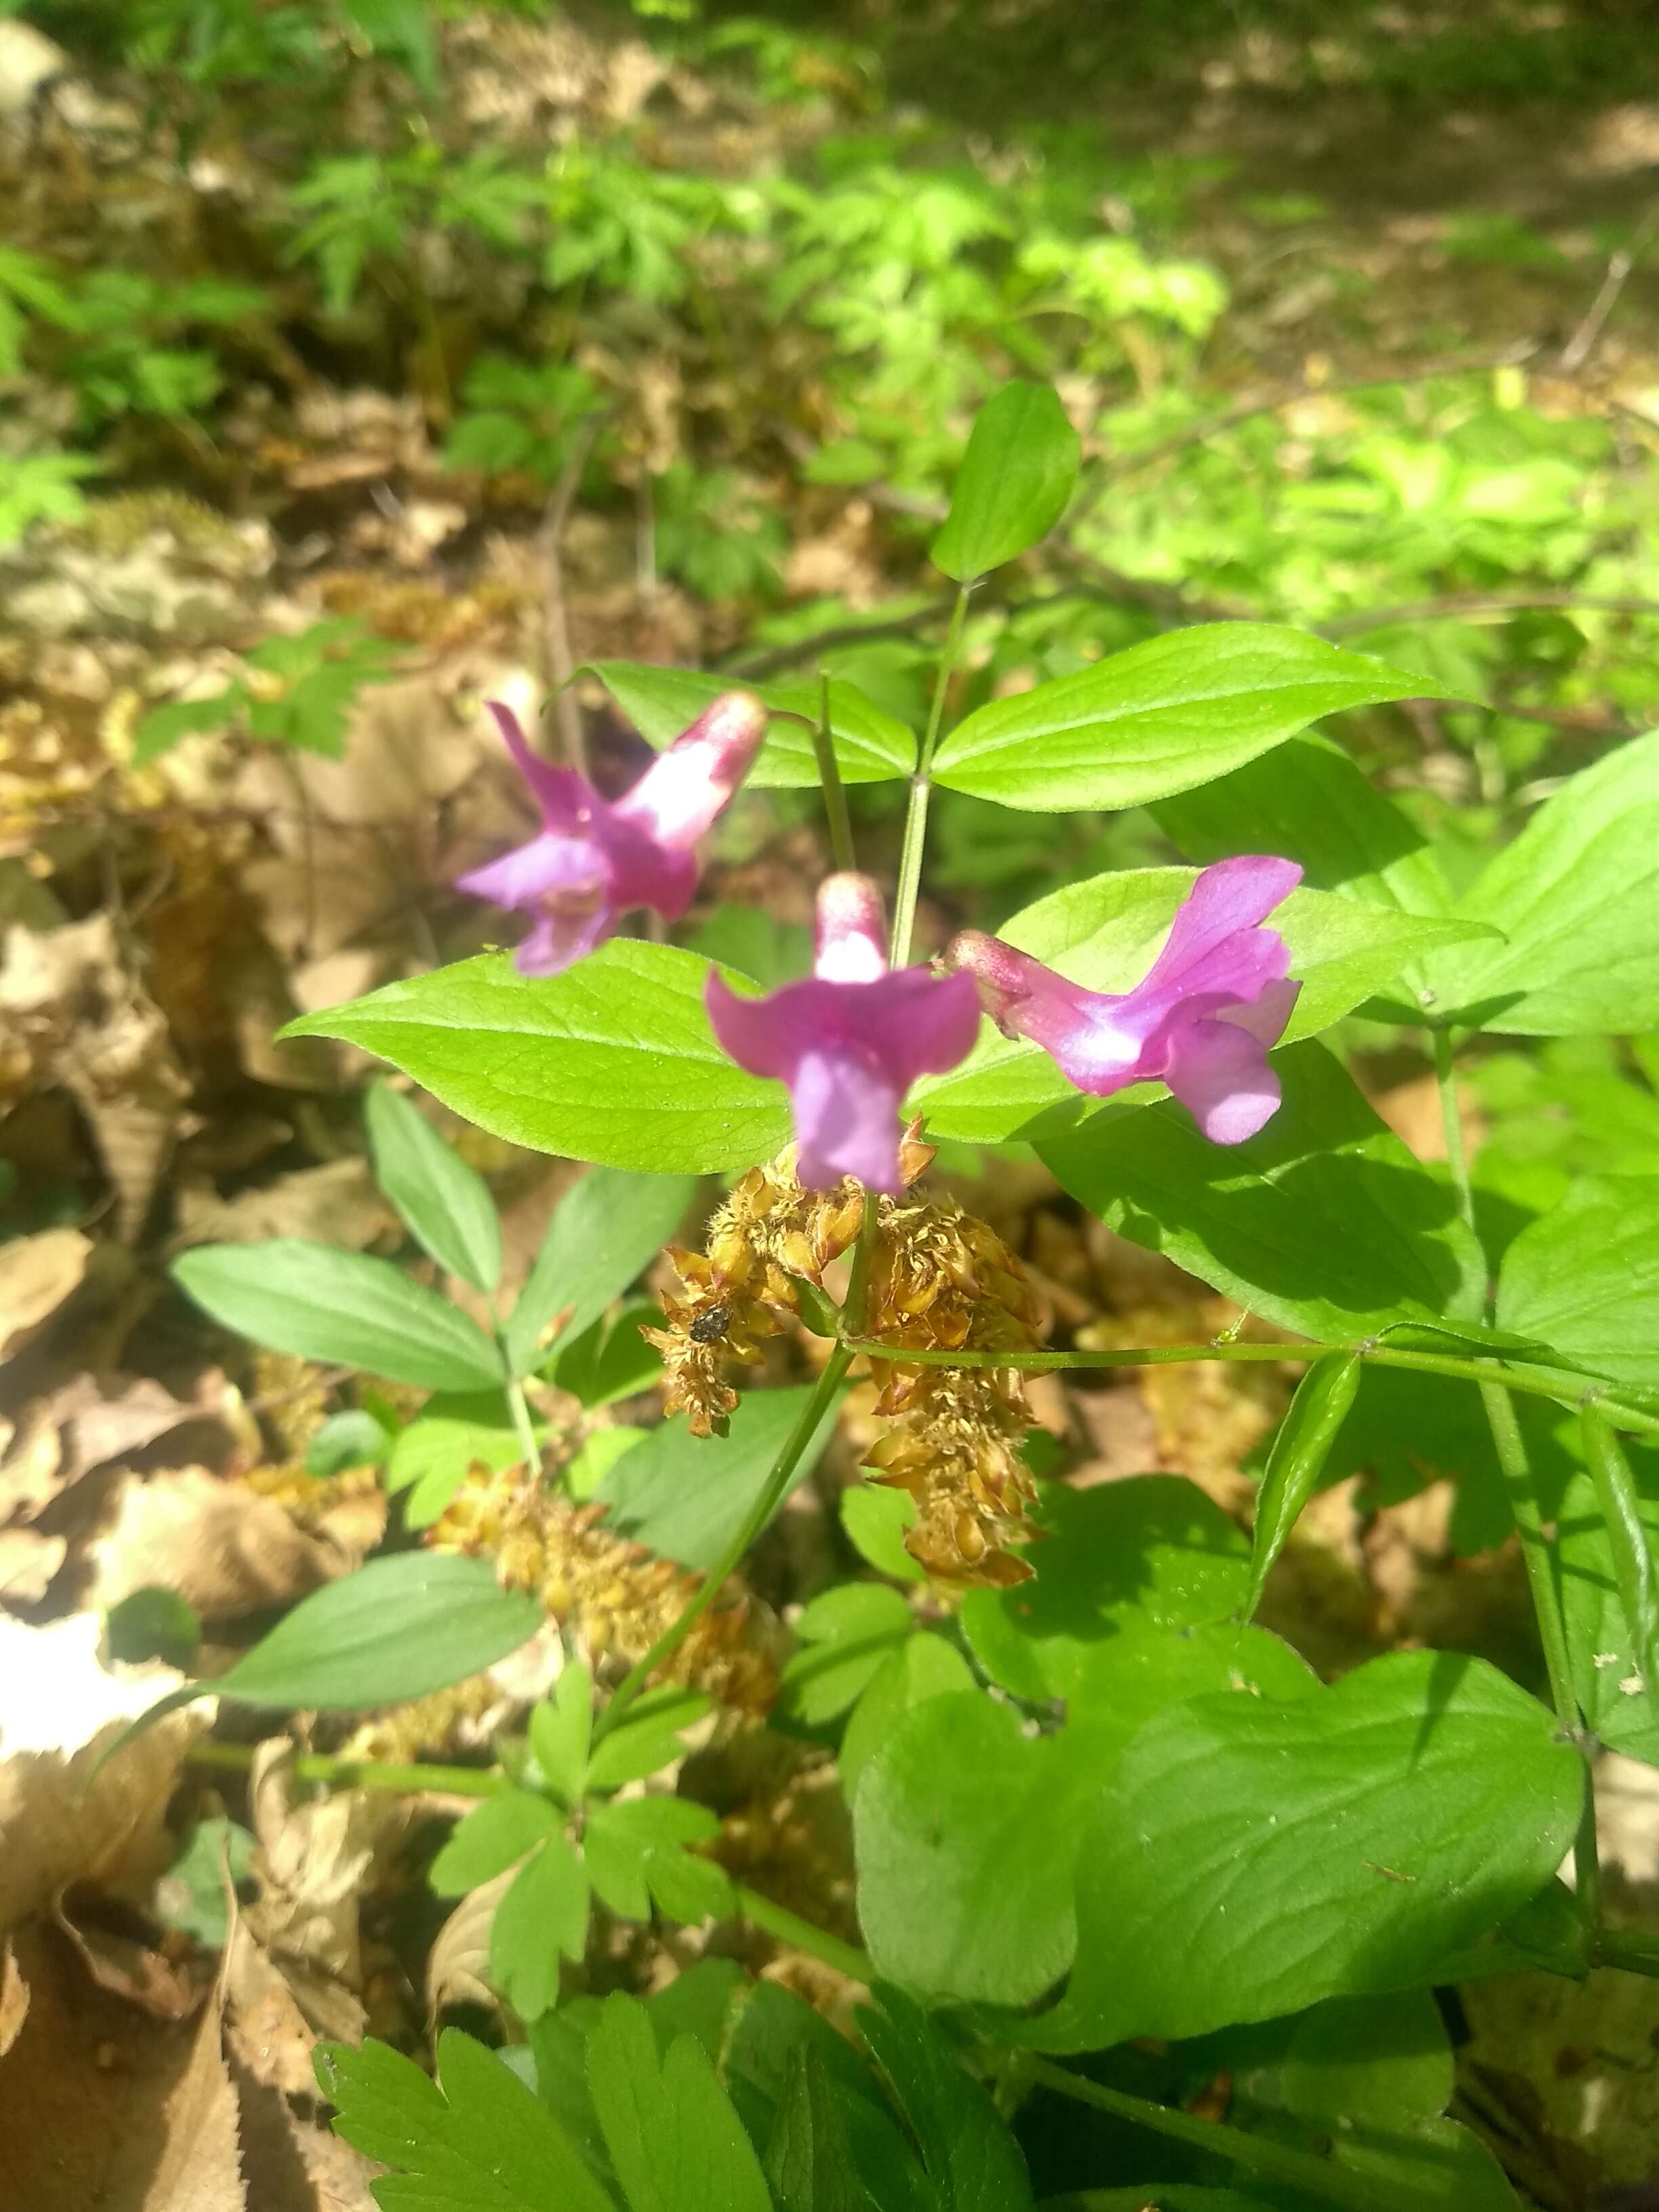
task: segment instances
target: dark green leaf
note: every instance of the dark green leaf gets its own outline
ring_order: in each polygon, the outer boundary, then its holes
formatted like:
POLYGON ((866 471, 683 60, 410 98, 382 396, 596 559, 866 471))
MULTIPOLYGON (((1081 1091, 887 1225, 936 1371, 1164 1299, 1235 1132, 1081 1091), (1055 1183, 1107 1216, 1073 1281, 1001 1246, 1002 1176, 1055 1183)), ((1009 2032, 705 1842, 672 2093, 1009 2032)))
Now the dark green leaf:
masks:
POLYGON ((1629 1463, 1613 1431, 1599 1414, 1588 1409, 1583 1416, 1583 1433, 1589 1469, 1601 1512, 1621 1609, 1629 1630, 1638 1673, 1645 1685, 1659 1685, 1659 1577, 1644 1520, 1644 1504, 1629 1463))
POLYGON ((1011 806, 1043 811, 1127 808, 1192 788, 1251 760, 1324 716, 1344 708, 1421 695, 1421 680, 1378 660, 1346 652, 1302 632, 1264 623, 1231 623, 1182 629, 1146 641, 1079 672, 982 706, 957 726, 939 748, 935 769, 939 782, 1011 806))
POLYGON ((194 1661, 201 1641, 202 1624, 195 1607, 178 1592, 159 1585, 146 1585, 130 1593, 110 1609, 106 1620, 106 1636, 111 1657, 131 1665, 157 1658, 180 1671, 187 1671, 194 1661))
POLYGON ((228 1819, 211 1818, 197 1822, 166 1875, 156 1882, 154 1896, 155 1914, 166 1925, 181 1929, 205 1948, 220 1949, 228 1938, 230 1907, 226 1885, 234 1892, 251 1876, 258 1846, 251 1832, 228 1819))
POLYGON ((422 1551, 377 1559, 309 1595, 211 1686, 216 1693, 240 1702, 283 1710, 355 1711, 400 1703, 465 1680, 516 1650, 543 1625, 544 1616, 536 1599, 500 1589, 488 1560, 422 1551))
MULTIPOLYGON (((657 1553, 693 1568, 707 1568, 720 1556, 767 1482, 780 1452, 806 1411, 810 1386, 745 1392, 725 1437, 695 1438, 677 1421, 652 1431, 610 1471, 599 1494, 609 1504, 611 1522, 657 1553)), ((834 1431, 839 1404, 826 1410, 796 1468, 791 1491, 808 1476, 834 1431)))
POLYGON ((1058 1486, 1045 1490, 1036 1519, 1048 1540, 1031 1547, 1035 1578, 1006 1591, 974 1590, 962 1606, 961 1623, 977 1658, 993 1679, 1021 1697, 1039 1700, 1069 1696, 1079 1687, 1093 1655, 1130 1630, 1177 1629, 1230 1620, 1240 1608, 1249 1586, 1249 1547, 1239 1528, 1194 1484, 1177 1476, 1149 1474, 1075 1492, 1058 1486))
MULTIPOLYGON (((659 749, 670 744, 720 695, 732 689, 732 678, 653 665, 608 660, 591 668, 647 741, 659 749)), ((837 763, 843 783, 864 783, 908 776, 915 767, 916 742, 912 731, 874 705, 851 683, 831 681, 829 712, 837 763)), ((811 732, 820 708, 818 685, 811 681, 750 686, 774 712, 762 751, 745 781, 753 787, 817 787, 819 779, 811 732)))
MULTIPOLYGON (((1285 1103, 1260 1134, 1237 1147, 1212 1146, 1173 1101, 1092 1125, 1087 1131, 1038 1148, 1064 1187, 1125 1237, 1164 1254, 1266 1319, 1318 1340, 1354 1344, 1401 1322, 1478 1314, 1484 1293, 1485 1264, 1474 1236, 1458 1216, 1449 1187, 1430 1174, 1376 1116, 1337 1060, 1311 1042, 1278 1055, 1285 1103)), ((1499 1309, 1506 1327, 1521 1324, 1499 1309)))
POLYGON ((647 2012, 635 2000, 617 1994, 609 1997, 587 2042, 590 2090, 615 2170, 632 2212, 771 2212, 771 2201, 757 2157, 705 2052, 691 2036, 680 2036, 660 2059, 647 2012))
POLYGON ((355 1468, 382 1464, 392 1448, 393 1438, 385 1424, 366 1408, 350 1408, 328 1417, 313 1434, 307 1449, 304 1466, 307 1474, 324 1480, 355 1468))
POLYGON ((1006 385, 987 401, 976 416, 956 483, 947 518, 931 550, 934 564, 959 584, 970 582, 1039 543, 1062 514, 1076 481, 1080 450, 1079 439, 1055 392, 1049 386, 1017 381, 1006 385))
POLYGON ((525 1375, 540 1362, 544 1334, 556 1322, 561 1338, 580 1334, 599 1319, 613 1301, 628 1289, 681 1225, 696 1192, 695 1177, 594 1169, 563 1196, 553 1215, 533 1267, 505 1331, 514 1373, 525 1375))
POLYGON ((375 1178, 418 1242, 439 1264, 489 1296, 496 1288, 501 1265, 501 1226, 495 1206, 483 1179, 434 1129, 410 1101, 382 1079, 369 1089, 365 1114, 375 1178))
POLYGON ((1354 1401, 1360 1378, 1360 1362, 1353 1356, 1333 1353, 1314 1362, 1304 1376, 1274 1438, 1259 1489, 1253 1539, 1250 1582, 1243 1611, 1247 1620, 1259 1604, 1267 1577, 1297 1521, 1319 1483, 1334 1443, 1354 1401))
POLYGON ((1542 1340, 1578 1365, 1626 1383, 1659 1387, 1659 1176, 1589 1178, 1576 1184, 1559 1205, 1519 1232, 1505 1252, 1499 1275, 1497 1310, 1502 1326, 1542 1340))
POLYGON ((765 2172, 778 2212, 876 2212, 854 2160, 842 2106, 823 2061, 815 2051, 801 2046, 792 2054, 787 2087, 766 2148, 765 2172))
POLYGON ((282 1035, 337 1036, 392 1061, 469 1121, 515 1144, 623 1169, 694 1174, 746 1166, 776 1152, 789 1136, 789 1113, 780 1087, 740 1071, 717 1046, 702 1001, 707 963, 676 947, 617 939, 555 979, 521 977, 505 955, 484 956, 386 987, 359 1001, 290 1024, 282 1035))
POLYGON ((580 1960, 586 1950, 589 1916, 588 1875, 582 1859, 567 1837, 552 1833, 526 1863, 497 1905, 489 1928, 490 1977, 523 2020, 532 2020, 556 2006, 560 1991, 560 1960, 580 1960))
POLYGON ((647 1389, 663 1369, 662 1354, 641 1334, 642 1328, 662 1328, 662 1310, 650 1300, 630 1304, 615 1316, 603 1316, 579 1336, 566 1341, 544 1370, 548 1380, 575 1398, 590 1413, 647 1389))
POLYGON ((562 1814, 546 1798, 524 1790, 506 1788, 483 1800, 456 1826, 428 1869, 428 1881, 434 1894, 442 1897, 459 1897, 492 1880, 512 1866, 560 1826, 562 1814))
POLYGON ((380 2042, 368 2041, 360 2051, 336 2044, 319 2045, 314 2062, 321 2091, 338 2109, 335 2129, 346 2141, 399 2177, 394 2185, 381 2185, 380 2202, 399 2212, 546 2212, 550 2203, 564 2212, 617 2212, 613 2202, 595 2179, 568 2134, 499 2057, 453 2028, 440 2036, 436 2083, 411 2062, 380 2042))
POLYGON ((324 1364, 341 1363, 396 1381, 441 1390, 466 1391, 487 1388, 500 1378, 501 1363, 495 1348, 471 1319, 384 1261, 302 1240, 280 1239, 262 1243, 208 1245, 186 1252, 173 1263, 172 1273, 185 1291, 217 1322, 263 1346, 324 1364))
POLYGON ((1329 1995, 1397 1988, 1432 1979, 1438 1963, 1533 1896, 1558 1864, 1576 1829, 1584 1788, 1582 1760, 1550 1713, 1481 1661, 1419 1651, 1376 1659, 1331 1686, 1282 1704, 1240 1697, 1199 1698, 1152 1718, 1136 1735, 1109 1781, 1079 1859, 1077 1964, 1063 2004, 1030 2031, 1048 2049, 1092 2049, 1139 2035, 1182 2037, 1274 2014, 1329 1995))
POLYGON ((927 2174, 938 2195, 940 2212, 1026 2212, 1031 2203, 1029 2177, 1019 2148, 986 2092, 969 2076, 937 2025, 902 1992, 884 1987, 876 1990, 881 2010, 860 2009, 857 2021, 920 2145, 927 2174))

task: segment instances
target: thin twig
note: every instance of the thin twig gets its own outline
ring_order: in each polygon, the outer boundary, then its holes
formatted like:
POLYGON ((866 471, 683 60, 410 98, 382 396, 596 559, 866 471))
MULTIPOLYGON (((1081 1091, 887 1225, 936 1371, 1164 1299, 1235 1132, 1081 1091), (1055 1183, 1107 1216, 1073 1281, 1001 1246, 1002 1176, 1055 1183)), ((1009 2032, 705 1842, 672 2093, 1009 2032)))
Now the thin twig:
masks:
POLYGON ((1627 244, 1612 253, 1601 284, 1583 318, 1563 349, 1557 365, 1563 374, 1576 374, 1585 366, 1626 284, 1659 227, 1659 208, 1650 211, 1635 230, 1627 244))
POLYGON ((1355 610, 1317 625, 1322 635, 1337 636, 1395 624, 1431 619, 1444 615, 1475 616, 1537 610, 1582 611, 1639 616, 1659 616, 1659 599, 1585 593, 1568 588, 1453 592, 1437 598, 1376 608, 1355 610))
POLYGON ((545 657, 563 757, 568 765, 585 771, 586 764, 586 747, 580 702, 571 684, 576 665, 570 641, 563 583, 562 547, 564 531, 601 418, 595 414, 576 425, 565 463, 548 499, 538 536, 543 580, 543 617, 545 657))

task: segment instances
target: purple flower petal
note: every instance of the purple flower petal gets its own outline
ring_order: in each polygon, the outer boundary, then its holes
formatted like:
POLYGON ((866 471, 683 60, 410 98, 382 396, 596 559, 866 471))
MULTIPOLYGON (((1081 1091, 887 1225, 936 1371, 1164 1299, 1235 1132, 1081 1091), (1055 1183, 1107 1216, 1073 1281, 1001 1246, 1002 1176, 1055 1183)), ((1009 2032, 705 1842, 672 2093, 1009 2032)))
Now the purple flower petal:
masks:
POLYGON ((1182 1027, 1173 1038, 1164 1077, 1171 1092, 1191 1113, 1206 1139, 1218 1145, 1237 1145, 1256 1133, 1277 1109, 1281 1099, 1280 1080, 1269 1064, 1264 1043, 1239 1024, 1218 1018, 1199 1020, 1182 1027))
POLYGON ((547 833, 457 879, 456 889, 503 908, 533 908, 550 896, 601 893, 608 876, 605 856, 591 840, 547 833))
POLYGON ((899 1157, 901 1091, 870 1054, 846 1045, 833 1044, 805 1052, 798 1061, 789 1086, 799 1146, 797 1174, 801 1183, 810 1188, 832 1189, 843 1176, 851 1176, 870 1188, 896 1198, 903 1190, 899 1157))
POLYGON ((529 977, 545 978, 559 975, 595 950, 614 933, 619 917, 616 908, 602 903, 589 910, 554 911, 544 914, 516 950, 515 964, 520 973, 529 977))
POLYGON ((536 753, 526 740, 515 714, 501 702, 486 702, 512 757, 540 809, 548 831, 569 833, 581 829, 595 804, 602 804, 586 778, 572 769, 556 767, 536 753))
POLYGON ((721 695, 662 753, 627 793, 616 803, 611 811, 659 845, 688 851, 706 832, 737 790, 763 740, 768 712, 752 694, 735 691, 721 695))

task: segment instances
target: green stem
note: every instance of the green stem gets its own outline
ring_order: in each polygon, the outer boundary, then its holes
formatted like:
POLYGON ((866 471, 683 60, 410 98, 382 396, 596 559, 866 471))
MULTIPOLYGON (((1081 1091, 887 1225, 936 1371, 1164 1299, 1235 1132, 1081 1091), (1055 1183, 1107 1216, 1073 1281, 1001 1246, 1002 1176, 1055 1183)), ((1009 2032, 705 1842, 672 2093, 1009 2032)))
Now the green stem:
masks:
POLYGON ((852 1352, 840 1345, 832 1354, 796 1425, 784 1445, 765 1485, 736 1534, 677 1620, 659 1637, 623 1680, 598 1717, 595 1730, 596 1741, 613 1729, 646 1687, 653 1674, 679 1648, 692 1628, 714 1602, 725 1583, 783 1500, 795 1470, 851 1363, 852 1352))
POLYGON ((1618 1930, 1603 1930, 1599 1936, 1592 1954, 1594 1964, 1628 1972, 1652 1978, 1659 1978, 1659 1935, 1645 1935, 1618 1930))
POLYGON ((502 1364, 505 1394, 519 1443, 524 1453, 527 1474, 538 1476, 541 1468, 541 1453, 535 1438, 534 1429, 521 1377, 513 1372, 506 1330, 498 1316, 492 1298, 489 1302, 489 1312, 496 1345, 502 1364))
POLYGON ((903 967, 909 959, 916 905, 919 896, 931 792, 931 769, 942 727, 944 713, 966 618, 970 587, 966 582, 958 589, 940 659, 927 722, 910 789, 895 898, 890 959, 892 967, 903 967))
POLYGON ((869 1959, 861 1952, 811 1923, 771 1899, 746 1887, 737 1885, 734 1891, 741 1916, 756 1927, 793 1948, 815 1957, 848 1978, 868 1988, 875 1972, 869 1959))
MULTIPOLYGON (((419 1763, 398 1764, 349 1759, 324 1754, 300 1753, 290 1761, 289 1771, 297 1781, 337 1789, 351 1788, 410 1795, 425 1792, 481 1798, 490 1796, 510 1785, 510 1778, 501 1770, 419 1763)), ((253 1747, 204 1740, 193 1745, 186 1754, 186 1763, 198 1767, 245 1774, 252 1769, 253 1747)))
MULTIPOLYGON (((1563 1732, 1585 1750, 1583 1802, 1574 1843, 1575 1893, 1580 1922, 1593 1946, 1599 1924, 1601 1887, 1596 1837, 1593 1781, 1572 1671, 1559 1585, 1540 1504, 1513 1398, 1502 1378, 1487 1364, 1479 1387, 1520 1545, 1538 1626, 1553 1705, 1563 1732)), ((1449 1166, 1462 1217, 1474 1232, 1475 1226, 1474 1200, 1449 1033, 1437 1029, 1431 1034, 1449 1166)))
POLYGON ((1510 1392, 1542 1397, 1577 1410, 1592 1404, 1613 1425, 1641 1433, 1659 1434, 1659 1418, 1603 1396, 1601 1384, 1550 1377, 1547 1373, 1500 1367, 1472 1359, 1397 1349, 1372 1342, 1218 1343, 1076 1352, 948 1350, 898 1346, 876 1340, 849 1336, 842 1340, 849 1352, 903 1364, 1017 1369, 1023 1371, 1114 1369, 1198 1362, 1273 1362, 1310 1360, 1334 1351, 1369 1363, 1471 1381, 1510 1392))
POLYGON ((1397 2192, 1323 2160, 1222 2122, 1212 2122, 1100 2084, 1041 2058, 1029 2063, 1027 2076, 1055 2093, 1089 2105, 1265 2178, 1304 2190, 1347 2212, 1399 2212, 1397 2192))
POLYGON ((829 673, 820 671, 820 716, 812 727, 812 740, 820 777, 832 856, 837 871, 854 872, 856 862, 849 814, 835 749, 830 722, 829 673))

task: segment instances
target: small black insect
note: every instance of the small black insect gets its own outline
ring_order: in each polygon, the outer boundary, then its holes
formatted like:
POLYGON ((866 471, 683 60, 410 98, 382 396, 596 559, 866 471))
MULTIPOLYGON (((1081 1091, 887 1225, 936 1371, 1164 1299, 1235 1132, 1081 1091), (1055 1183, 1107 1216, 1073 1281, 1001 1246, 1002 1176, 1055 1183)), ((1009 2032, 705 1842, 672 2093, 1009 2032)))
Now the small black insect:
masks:
POLYGON ((700 1344, 708 1344, 720 1341, 725 1335, 731 1319, 729 1306, 723 1304, 707 1309, 690 1324, 689 1334, 692 1341, 700 1344))

